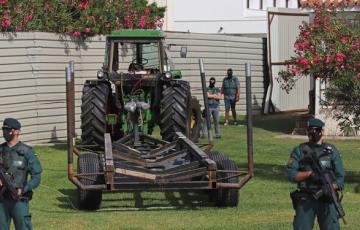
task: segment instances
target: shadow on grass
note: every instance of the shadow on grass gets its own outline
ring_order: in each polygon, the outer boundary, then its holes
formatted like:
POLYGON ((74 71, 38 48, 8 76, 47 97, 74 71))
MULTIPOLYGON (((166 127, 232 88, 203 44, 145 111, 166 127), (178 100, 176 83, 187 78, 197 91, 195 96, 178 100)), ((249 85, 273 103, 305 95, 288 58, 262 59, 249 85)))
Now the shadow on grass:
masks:
MULTIPOLYGON (((261 163, 255 163, 254 170, 254 178, 258 178, 266 180, 279 181, 287 181, 286 168, 286 166, 284 165, 269 164, 261 163)), ((244 164, 239 166, 241 168, 245 168, 248 166, 244 164)))
MULTIPOLYGON (((190 209, 194 210, 203 207, 215 207, 214 203, 210 201, 209 192, 195 191, 184 191, 178 192, 166 191, 163 196, 159 195, 158 197, 149 196, 142 192, 134 192, 122 193, 125 194, 131 194, 129 195, 119 195, 118 193, 112 194, 108 197, 103 195, 103 197, 100 211, 153 211, 166 209, 179 210, 190 209)), ((60 203, 59 208, 67 210, 78 210, 77 204, 78 202, 77 189, 60 189, 59 192, 65 195, 57 198, 60 203)))
POLYGON ((299 120, 302 113, 293 112, 289 113, 282 113, 270 115, 262 115, 254 116, 253 121, 253 126, 259 128, 272 132, 282 133, 289 134, 292 132, 296 125, 296 121, 298 121, 299 120))
MULTIPOLYGON (((256 178, 267 180, 276 181, 287 181, 286 169, 285 165, 268 164, 260 163, 255 163, 255 167, 254 176, 256 178)), ((354 171, 346 171, 345 184, 356 184, 355 187, 354 192, 356 193, 360 193, 360 172, 354 171)), ((247 167, 245 164, 241 164, 239 168, 243 168, 247 167)))

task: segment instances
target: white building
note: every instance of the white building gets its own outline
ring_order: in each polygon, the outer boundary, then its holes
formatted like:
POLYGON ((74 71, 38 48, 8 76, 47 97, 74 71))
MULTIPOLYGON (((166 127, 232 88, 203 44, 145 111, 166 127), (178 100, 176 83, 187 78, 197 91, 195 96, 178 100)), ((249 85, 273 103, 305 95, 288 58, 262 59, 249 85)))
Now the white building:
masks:
POLYGON ((225 33, 229 34, 264 35, 267 33, 267 28, 266 9, 269 7, 294 8, 298 8, 298 0, 221 0, 223 1, 215 0, 150 0, 150 2, 157 2, 159 6, 166 6, 167 8, 163 30, 203 33, 225 33))

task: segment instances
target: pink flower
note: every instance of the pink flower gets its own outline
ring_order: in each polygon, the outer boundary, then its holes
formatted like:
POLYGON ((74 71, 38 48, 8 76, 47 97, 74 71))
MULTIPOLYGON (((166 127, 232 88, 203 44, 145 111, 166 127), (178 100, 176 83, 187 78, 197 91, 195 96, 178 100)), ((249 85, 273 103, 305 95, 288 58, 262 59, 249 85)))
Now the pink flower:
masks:
POLYGON ((297 42, 294 44, 294 48, 299 51, 305 50, 304 49, 304 44, 301 42, 297 42))
POLYGON ((112 25, 108 22, 106 22, 104 26, 106 27, 104 28, 110 28, 111 26, 112 25))
POLYGON ((104 18, 105 17, 101 15, 100 17, 99 15, 99 20, 103 20, 104 18))
POLYGON ((81 32, 77 30, 75 30, 72 34, 74 35, 72 36, 79 37, 81 36, 81 32))
POLYGON ((86 33, 90 33, 91 32, 91 28, 90 27, 86 27, 85 30, 86 33))
POLYGON ((82 0, 80 4, 79 3, 79 8, 82 10, 86 9, 89 5, 90 1, 88 0, 82 0))
POLYGON ((0 4, 6 4, 7 2, 7 0, 0 0, 0 4))
POLYGON ((5 16, 1 21, 1 26, 5 28, 8 28, 11 24, 11 18, 7 16, 5 16))
POLYGON ((32 14, 29 14, 24 17, 26 18, 24 18, 26 23, 29 22, 32 18, 33 17, 32 14))
POLYGON ((146 23, 147 16, 142 16, 139 21, 138 25, 140 28, 144 28, 146 23))
POLYGON ((337 62, 342 63, 343 63, 346 57, 343 53, 336 53, 335 58, 337 62))
POLYGON ((358 72, 356 76, 359 78, 360 78, 360 71, 359 74, 358 72))
POLYGON ((299 62, 300 64, 305 66, 308 65, 308 60, 307 59, 303 57, 299 57, 299 62))
POLYGON ((341 36, 340 39, 342 43, 346 43, 350 42, 350 37, 348 36, 341 36))

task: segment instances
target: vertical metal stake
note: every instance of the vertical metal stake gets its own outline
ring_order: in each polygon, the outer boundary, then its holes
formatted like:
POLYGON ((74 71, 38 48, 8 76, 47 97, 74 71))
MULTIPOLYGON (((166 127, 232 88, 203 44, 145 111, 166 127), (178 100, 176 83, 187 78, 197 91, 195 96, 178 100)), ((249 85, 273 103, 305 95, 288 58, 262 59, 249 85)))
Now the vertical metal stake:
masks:
POLYGON ((203 96, 205 112, 206 116, 206 123, 208 134, 209 144, 212 145, 213 143, 213 139, 211 130, 210 115, 208 105, 207 89, 206 84, 206 80, 204 68, 203 61, 200 57, 199 62, 200 72, 202 87, 203 96))
POLYGON ((251 66, 249 63, 245 63, 245 67, 246 85, 246 109, 247 129, 247 143, 248 163, 248 172, 252 177, 253 175, 254 168, 253 157, 253 134, 252 113, 252 103, 251 82, 251 66))

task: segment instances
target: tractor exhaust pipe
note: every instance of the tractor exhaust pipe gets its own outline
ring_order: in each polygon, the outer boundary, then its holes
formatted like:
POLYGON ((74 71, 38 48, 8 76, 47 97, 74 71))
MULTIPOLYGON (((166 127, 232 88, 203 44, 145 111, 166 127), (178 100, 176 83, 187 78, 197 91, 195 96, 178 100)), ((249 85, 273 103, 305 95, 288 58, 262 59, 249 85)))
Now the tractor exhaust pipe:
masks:
POLYGON ((211 130, 210 113, 209 114, 208 100, 206 82, 205 72, 204 69, 203 60, 200 58, 199 60, 200 74, 202 86, 203 99, 204 103, 205 113, 205 118, 207 130, 208 137, 209 143, 207 149, 206 147, 206 151, 210 151, 214 144, 213 138, 211 130))

